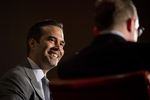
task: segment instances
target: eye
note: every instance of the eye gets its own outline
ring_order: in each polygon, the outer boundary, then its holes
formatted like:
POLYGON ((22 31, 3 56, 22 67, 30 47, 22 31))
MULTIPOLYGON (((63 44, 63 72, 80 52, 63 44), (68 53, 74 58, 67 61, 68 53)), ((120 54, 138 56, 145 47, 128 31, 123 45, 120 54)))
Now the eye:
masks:
POLYGON ((55 41, 57 40, 53 37, 48 37, 48 41, 56 42, 55 41))
POLYGON ((63 40, 61 43, 60 41, 60 46, 62 46, 62 49, 65 45, 65 42, 63 40))

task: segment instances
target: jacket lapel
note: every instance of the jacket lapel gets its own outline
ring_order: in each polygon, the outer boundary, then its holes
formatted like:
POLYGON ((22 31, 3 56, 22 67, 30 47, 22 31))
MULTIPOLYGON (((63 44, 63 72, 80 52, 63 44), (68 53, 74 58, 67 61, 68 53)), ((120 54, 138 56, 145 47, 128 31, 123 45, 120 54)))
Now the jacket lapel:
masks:
POLYGON ((40 86, 37 81, 33 71, 32 70, 31 66, 27 60, 26 58, 25 64, 24 62, 23 66, 26 66, 24 68, 27 75, 30 80, 28 81, 30 81, 33 88, 39 96, 40 98, 44 100, 44 98, 41 91, 40 86))

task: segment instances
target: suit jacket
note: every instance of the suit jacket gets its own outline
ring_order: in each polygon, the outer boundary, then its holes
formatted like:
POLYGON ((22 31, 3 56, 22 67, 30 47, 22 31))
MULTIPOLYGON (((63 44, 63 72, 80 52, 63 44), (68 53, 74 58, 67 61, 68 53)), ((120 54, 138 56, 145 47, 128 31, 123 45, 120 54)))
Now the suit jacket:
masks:
POLYGON ((150 58, 149 60, 150 54, 150 50, 149 48, 150 44, 146 43, 145 44, 141 43, 128 42, 121 37, 117 35, 111 34, 107 33, 109 34, 104 34, 99 36, 93 41, 91 45, 84 49, 79 52, 72 57, 60 63, 58 69, 58 73, 59 77, 63 79, 74 78, 90 77, 119 74, 124 73, 140 70, 149 70, 150 68, 150 58))
POLYGON ((40 87, 32 70, 31 66, 27 60, 24 60, 26 61, 21 64, 17 66, 9 71, 1 78, 0 83, 0 100, 44 100, 44 96, 43 98, 40 88, 40 87))

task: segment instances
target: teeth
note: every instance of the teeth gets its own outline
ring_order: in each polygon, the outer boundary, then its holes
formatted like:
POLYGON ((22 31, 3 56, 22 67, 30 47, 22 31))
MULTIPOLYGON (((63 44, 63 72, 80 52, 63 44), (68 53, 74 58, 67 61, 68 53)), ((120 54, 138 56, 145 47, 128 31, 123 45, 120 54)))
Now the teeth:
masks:
POLYGON ((57 58, 59 56, 56 54, 50 54, 54 57, 57 58))

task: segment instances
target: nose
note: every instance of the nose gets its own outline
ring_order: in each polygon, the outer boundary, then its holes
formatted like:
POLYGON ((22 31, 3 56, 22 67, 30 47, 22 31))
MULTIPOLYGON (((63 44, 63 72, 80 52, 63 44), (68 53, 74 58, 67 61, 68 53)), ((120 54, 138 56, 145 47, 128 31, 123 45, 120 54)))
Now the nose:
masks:
POLYGON ((61 44, 57 41, 56 43, 55 41, 54 47, 51 49, 56 51, 60 50, 60 45, 58 44, 61 44))
POLYGON ((51 51, 56 52, 61 56, 65 53, 64 52, 63 48, 60 48, 62 47, 58 44, 56 45, 54 45, 51 49, 51 51))
POLYGON ((51 50, 58 51, 59 49, 59 47, 57 46, 53 46, 55 47, 51 48, 51 50))

